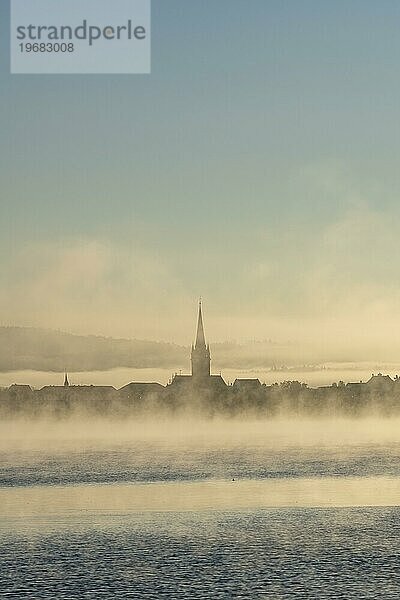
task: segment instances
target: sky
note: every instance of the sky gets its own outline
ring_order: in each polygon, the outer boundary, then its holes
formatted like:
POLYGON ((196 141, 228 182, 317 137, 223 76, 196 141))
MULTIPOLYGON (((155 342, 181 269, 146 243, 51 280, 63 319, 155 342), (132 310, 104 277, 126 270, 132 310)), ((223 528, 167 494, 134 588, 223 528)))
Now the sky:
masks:
POLYGON ((396 262, 400 249, 398 222, 400 210, 400 3, 396 0, 201 0, 152 0, 152 73, 148 75, 13 75, 9 73, 9 1, 0 0, 0 324, 47 327, 72 332, 190 343, 194 333, 197 298, 203 296, 207 335, 210 341, 254 339, 303 340, 323 346, 354 348, 355 360, 359 348, 391 346, 399 359, 400 281, 396 262))

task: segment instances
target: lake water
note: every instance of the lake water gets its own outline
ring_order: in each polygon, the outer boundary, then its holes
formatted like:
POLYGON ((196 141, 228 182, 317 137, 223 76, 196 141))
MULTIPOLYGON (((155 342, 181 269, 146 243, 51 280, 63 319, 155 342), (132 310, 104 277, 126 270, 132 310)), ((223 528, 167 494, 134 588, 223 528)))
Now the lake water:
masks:
MULTIPOLYGON (((382 428, 349 424, 342 433, 328 431, 311 439, 306 426, 300 438, 296 423, 278 430, 257 428, 240 436, 241 426, 207 432, 207 428, 188 433, 184 427, 179 435, 147 434, 115 440, 115 434, 126 431, 116 425, 111 436, 61 437, 57 430, 49 437, 40 432, 27 438, 25 429, 21 438, 4 430, 0 446, 0 597, 17 599, 142 598, 351 598, 400 598, 400 443, 396 441, 397 423, 388 435, 382 436, 382 428)), ((310 426, 320 433, 321 423, 310 426)))

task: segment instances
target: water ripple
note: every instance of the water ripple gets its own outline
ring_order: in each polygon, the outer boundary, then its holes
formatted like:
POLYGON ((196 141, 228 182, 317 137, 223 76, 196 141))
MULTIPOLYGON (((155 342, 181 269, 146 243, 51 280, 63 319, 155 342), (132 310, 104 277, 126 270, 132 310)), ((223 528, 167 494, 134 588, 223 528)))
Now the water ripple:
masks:
POLYGON ((45 534, 0 536, 0 597, 12 599, 54 599, 169 598, 196 599, 223 598, 364 599, 397 599, 400 595, 400 508, 360 509, 305 509, 240 512, 144 514, 122 518, 102 528, 87 527, 80 530, 51 531, 45 534))

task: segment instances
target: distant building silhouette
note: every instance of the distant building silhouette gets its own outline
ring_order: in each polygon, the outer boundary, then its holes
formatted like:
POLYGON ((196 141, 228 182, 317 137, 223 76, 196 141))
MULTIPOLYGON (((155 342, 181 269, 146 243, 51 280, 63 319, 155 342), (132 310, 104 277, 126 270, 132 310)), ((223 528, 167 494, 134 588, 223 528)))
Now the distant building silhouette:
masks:
POLYGON ((367 381, 366 385, 370 389, 374 391, 385 392, 389 392, 393 388, 395 381, 388 375, 383 375, 381 372, 376 375, 373 374, 371 378, 367 381))
POLYGON ((211 364, 210 351, 209 347, 206 343, 204 331, 202 312, 202 305, 201 300, 199 301, 198 316, 196 338, 191 350, 191 357, 192 377, 194 383, 201 386, 205 384, 207 385, 211 374, 211 364))
POLYGON ((20 415, 27 417, 47 416, 52 415, 58 418, 73 414, 80 415, 104 415, 121 418, 131 415, 156 414, 176 415, 181 411, 187 411, 191 414, 236 416, 241 415, 258 415, 271 417, 281 415, 304 416, 323 415, 361 416, 367 414, 400 415, 400 378, 381 374, 374 375, 366 382, 337 383, 313 389, 298 381, 288 381, 267 385, 255 378, 236 379, 232 385, 227 385, 221 375, 212 375, 211 370, 211 351, 205 335, 201 300, 198 306, 196 334, 190 352, 191 374, 175 374, 167 386, 154 382, 131 382, 119 389, 109 386, 71 385, 66 370, 63 385, 43 387, 37 390, 27 385, 12 385, 6 389, 0 388, 0 419, 20 415))
POLYGON ((222 394, 228 387, 221 375, 211 375, 211 358, 209 345, 206 342, 203 319, 202 304, 200 299, 198 309, 197 326, 195 340, 191 348, 191 375, 175 374, 169 386, 170 391, 189 394, 198 393, 213 395, 222 394))

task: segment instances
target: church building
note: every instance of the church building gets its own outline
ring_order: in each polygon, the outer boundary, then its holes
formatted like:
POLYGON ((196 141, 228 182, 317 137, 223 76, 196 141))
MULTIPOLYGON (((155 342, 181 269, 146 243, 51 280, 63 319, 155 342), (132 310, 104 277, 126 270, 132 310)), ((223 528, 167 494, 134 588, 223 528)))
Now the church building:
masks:
POLYGON ((178 387, 187 391, 211 391, 216 392, 225 390, 227 386, 221 375, 211 375, 211 362, 210 349, 205 337, 201 300, 199 300, 197 326, 195 340, 191 348, 191 375, 181 375, 175 374, 169 387, 178 387))

